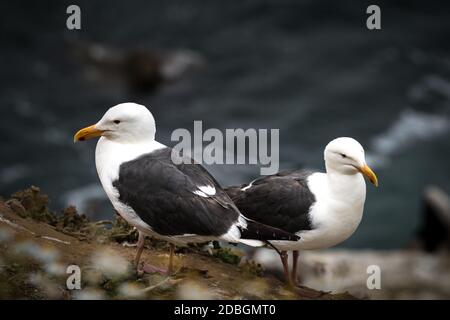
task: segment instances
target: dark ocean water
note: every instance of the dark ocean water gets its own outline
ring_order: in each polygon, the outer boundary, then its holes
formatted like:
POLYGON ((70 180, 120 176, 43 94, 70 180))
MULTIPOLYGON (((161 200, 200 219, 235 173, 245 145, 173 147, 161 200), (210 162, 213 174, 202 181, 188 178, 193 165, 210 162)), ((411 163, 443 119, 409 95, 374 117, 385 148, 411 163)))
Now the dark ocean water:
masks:
MULTIPOLYGON (((327 142, 338 136, 351 136, 360 141, 379 177, 380 187, 376 189, 369 185, 364 220, 355 235, 341 246, 363 248, 395 248, 407 245, 420 221, 421 194, 425 185, 434 183, 450 193, 450 40, 450 7, 439 2, 403 1, 378 2, 382 10, 382 31, 367 31, 365 25, 367 3, 350 1, 271 1, 252 1, 230 3, 215 1, 132 1, 112 3, 87 1, 78 1, 82 11, 82 31, 68 31, 65 27, 67 1, 28 2, 5 1, 0 4, 0 140, 1 144, 0 177, 0 194, 4 196, 32 184, 40 186, 52 199, 51 207, 56 211, 69 204, 76 204, 93 217, 111 217, 112 211, 100 187, 94 165, 95 142, 74 145, 71 138, 77 129, 97 121, 109 107, 121 102, 134 101, 148 106, 156 117, 159 141, 171 145, 170 134, 176 128, 193 129, 193 120, 203 120, 203 128, 280 128, 280 168, 310 167, 323 170, 323 149, 327 142), (74 57, 68 43, 96 43, 122 51, 138 48, 190 49, 205 59, 205 67, 179 81, 163 86, 151 94, 133 93, 120 84, 92 80, 85 65, 74 57), (86 209, 86 201, 98 201, 98 207, 86 209)), ((223 185, 247 182, 259 174, 258 166, 217 165, 208 168, 223 185)))

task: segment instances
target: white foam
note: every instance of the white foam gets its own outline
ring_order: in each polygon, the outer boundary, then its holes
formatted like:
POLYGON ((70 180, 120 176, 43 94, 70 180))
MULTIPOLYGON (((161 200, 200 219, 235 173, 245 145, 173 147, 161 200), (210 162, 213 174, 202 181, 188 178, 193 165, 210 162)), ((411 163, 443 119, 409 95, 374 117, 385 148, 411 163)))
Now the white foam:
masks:
POLYGON ((436 75, 429 75, 424 78, 417 84, 411 87, 409 94, 410 98, 414 100, 419 100, 424 98, 430 93, 436 93, 446 98, 446 99, 450 99, 450 81, 436 75))
POLYGON ((448 116, 426 113, 408 109, 402 112, 396 122, 385 132, 377 136, 373 139, 368 157, 380 166, 389 162, 389 156, 411 147, 414 143, 427 141, 433 138, 444 134, 448 132, 450 128, 450 120, 448 116))
POLYGON ((103 189, 100 184, 96 183, 72 190, 64 194, 63 196, 66 206, 76 206, 79 212, 84 212, 87 208, 89 202, 93 200, 103 200, 107 199, 106 195, 103 189))
POLYGON ((202 67, 205 63, 203 57, 197 53, 192 51, 186 50, 180 50, 170 53, 166 54, 165 58, 162 65, 161 70, 163 77, 167 80, 174 80, 178 79, 191 70, 196 69, 202 67))
POLYGON ((16 164, 5 168, 0 171, 0 181, 5 184, 13 182, 19 179, 25 177, 29 172, 30 174, 30 168, 22 164, 16 164))

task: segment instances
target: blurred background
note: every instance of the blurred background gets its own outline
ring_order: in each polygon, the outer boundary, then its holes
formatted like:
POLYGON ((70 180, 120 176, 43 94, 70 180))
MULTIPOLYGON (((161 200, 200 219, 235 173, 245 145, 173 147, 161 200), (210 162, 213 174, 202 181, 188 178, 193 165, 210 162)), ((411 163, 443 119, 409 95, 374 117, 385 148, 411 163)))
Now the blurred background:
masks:
MULTIPOLYGON (((410 245, 425 220, 423 194, 425 186, 433 185, 444 193, 450 192, 450 41, 449 3, 421 1, 380 1, 382 30, 371 31, 366 28, 368 2, 271 0, 267 1, 125 1, 109 2, 75 1, 81 9, 81 30, 68 30, 66 9, 74 1, 4 1, 0 2, 0 141, 2 146, 0 160, 0 195, 7 197, 13 192, 34 184, 50 195, 52 209, 56 211, 73 204, 90 217, 97 219, 112 218, 113 212, 98 181, 94 161, 95 142, 73 145, 72 136, 80 128, 96 122, 109 107, 122 102, 133 101, 148 106, 157 120, 157 140, 169 145, 171 132, 178 127, 193 130, 193 120, 203 120, 203 128, 280 128, 280 169, 307 167, 323 171, 323 149, 330 140, 339 136, 353 136, 365 146, 369 163, 379 175, 380 187, 376 189, 369 185, 364 218, 357 232, 340 247, 386 249, 403 248, 410 245)), ((217 165, 207 167, 223 185, 245 183, 259 175, 259 167, 247 165, 217 165)))

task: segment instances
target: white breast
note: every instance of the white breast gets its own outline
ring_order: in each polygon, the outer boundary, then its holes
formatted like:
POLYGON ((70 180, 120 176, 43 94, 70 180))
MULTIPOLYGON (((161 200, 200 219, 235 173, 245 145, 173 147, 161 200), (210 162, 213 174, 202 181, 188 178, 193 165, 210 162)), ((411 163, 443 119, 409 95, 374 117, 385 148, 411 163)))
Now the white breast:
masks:
POLYGON ((164 145, 156 141, 132 144, 123 144, 101 137, 97 143, 96 152, 96 167, 102 185, 115 210, 129 223, 140 230, 148 234, 152 233, 151 227, 146 224, 134 211, 132 208, 119 201, 119 192, 113 187, 113 182, 118 179, 120 165, 124 162, 130 161, 142 155, 165 147, 164 145))
POLYGON ((312 207, 310 211, 310 216, 313 226, 313 230, 302 231, 297 233, 301 238, 298 242, 278 241, 272 242, 281 250, 297 250, 320 249, 332 247, 346 240, 354 233, 362 219, 366 192, 364 179, 359 173, 351 176, 346 176, 344 180, 340 182, 339 194, 333 192, 329 185, 329 180, 326 174, 322 173, 315 173, 308 178, 308 186, 314 194, 316 198, 316 202, 312 207))

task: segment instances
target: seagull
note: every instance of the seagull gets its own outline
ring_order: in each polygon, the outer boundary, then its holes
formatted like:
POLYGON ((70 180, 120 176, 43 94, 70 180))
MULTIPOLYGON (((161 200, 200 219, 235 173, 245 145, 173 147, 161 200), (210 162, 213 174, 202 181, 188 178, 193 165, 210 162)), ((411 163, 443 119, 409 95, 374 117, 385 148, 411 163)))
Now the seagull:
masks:
POLYGON ((134 263, 138 271, 155 272, 172 274, 174 246, 216 240, 258 246, 261 240, 296 240, 300 237, 284 231, 258 223, 243 216, 226 193, 208 171, 188 157, 183 156, 155 140, 156 127, 154 117, 146 107, 135 103, 122 103, 109 109, 97 123, 80 130, 74 135, 74 142, 100 137, 97 144, 95 154, 96 169, 103 188, 116 211, 131 225, 139 231, 139 235, 134 263), (145 236, 152 236, 170 242, 169 265, 167 269, 145 264, 141 269, 139 262, 144 246, 145 236))
POLYGON ((325 147, 324 156, 326 173, 301 170, 289 170, 280 172, 276 174, 262 177, 242 186, 225 188, 227 192, 241 212, 251 219, 298 235, 301 239, 294 241, 269 241, 270 245, 279 253, 282 263, 286 280, 291 286, 298 286, 297 267, 300 250, 309 250, 329 248, 338 244, 349 238, 355 231, 360 223, 362 218, 366 194, 366 185, 363 176, 367 177, 373 185, 378 186, 378 180, 376 175, 366 163, 364 150, 360 143, 353 138, 341 137, 333 140, 325 147), (289 275, 288 251, 293 251, 293 265, 289 275))

